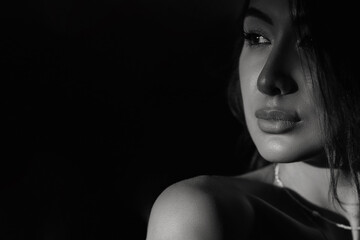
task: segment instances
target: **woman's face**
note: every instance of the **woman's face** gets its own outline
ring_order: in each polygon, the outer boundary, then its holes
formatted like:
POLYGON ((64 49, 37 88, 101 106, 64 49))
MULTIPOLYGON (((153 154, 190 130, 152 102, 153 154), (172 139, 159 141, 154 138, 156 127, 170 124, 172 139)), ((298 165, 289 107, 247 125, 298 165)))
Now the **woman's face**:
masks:
POLYGON ((288 0, 251 0, 244 21, 244 33, 245 41, 240 58, 239 67, 241 92, 243 100, 246 123, 251 136, 260 154, 269 161, 276 162, 290 162, 311 159, 319 155, 323 148, 323 140, 319 123, 321 109, 319 109, 318 93, 310 76, 310 69, 313 64, 300 60, 305 58, 306 48, 306 38, 298 39, 297 28, 292 22, 289 10, 288 0))

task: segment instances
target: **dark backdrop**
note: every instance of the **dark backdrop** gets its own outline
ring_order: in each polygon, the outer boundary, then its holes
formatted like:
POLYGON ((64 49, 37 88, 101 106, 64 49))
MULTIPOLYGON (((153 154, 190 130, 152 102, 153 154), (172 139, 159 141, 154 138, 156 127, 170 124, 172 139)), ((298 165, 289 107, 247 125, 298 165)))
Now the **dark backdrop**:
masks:
POLYGON ((200 0, 177 0, 127 1, 123 0, 89 1, 73 0, 39 1, 24 1, 14 0, 6 6, 1 6, 1 85, 1 95, 5 122, 2 127, 0 234, 2 239, 144 239, 148 215, 153 201, 164 188, 179 180, 202 174, 215 174, 230 175, 242 173, 248 164, 245 151, 236 144, 242 128, 231 113, 227 101, 227 85, 231 75, 235 43, 242 1, 200 0))

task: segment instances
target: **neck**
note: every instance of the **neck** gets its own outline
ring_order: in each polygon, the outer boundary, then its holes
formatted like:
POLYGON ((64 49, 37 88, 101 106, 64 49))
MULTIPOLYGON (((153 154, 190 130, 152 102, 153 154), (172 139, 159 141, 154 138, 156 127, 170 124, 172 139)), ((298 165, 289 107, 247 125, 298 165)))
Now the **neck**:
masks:
POLYGON ((346 177, 340 176, 337 188, 337 190, 340 200, 343 204, 342 207, 335 201, 333 201, 331 195, 329 194, 330 186, 330 172, 328 168, 319 167, 303 162, 296 162, 292 163, 279 164, 279 176, 286 187, 293 190, 310 202, 316 205, 342 215, 352 224, 358 225, 358 213, 359 211, 357 194, 353 185, 346 177))

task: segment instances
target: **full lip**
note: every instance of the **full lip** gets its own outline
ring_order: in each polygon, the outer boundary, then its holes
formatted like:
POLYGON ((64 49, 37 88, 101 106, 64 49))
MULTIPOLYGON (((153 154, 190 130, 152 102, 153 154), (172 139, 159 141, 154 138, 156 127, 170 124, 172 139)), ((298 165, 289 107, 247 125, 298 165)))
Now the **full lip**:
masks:
POLYGON ((297 113, 294 111, 285 110, 281 109, 269 108, 263 108, 256 111, 255 115, 258 120, 258 126, 260 130, 266 133, 273 134, 282 134, 290 131, 298 125, 301 120, 297 113))
POLYGON ((264 108, 257 110, 255 113, 256 118, 271 121, 281 121, 298 122, 301 120, 300 119, 298 115, 295 111, 284 110, 280 109, 268 108, 264 108))

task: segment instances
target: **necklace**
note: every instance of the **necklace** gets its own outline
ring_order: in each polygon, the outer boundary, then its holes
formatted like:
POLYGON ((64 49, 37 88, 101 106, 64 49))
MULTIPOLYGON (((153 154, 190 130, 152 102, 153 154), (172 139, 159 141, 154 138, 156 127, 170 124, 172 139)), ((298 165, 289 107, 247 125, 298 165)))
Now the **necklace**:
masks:
POLYGON ((289 191, 287 189, 284 185, 279 176, 279 165, 277 164, 275 164, 274 171, 274 180, 276 184, 284 189, 289 196, 303 208, 307 211, 309 212, 315 217, 321 218, 323 220, 340 228, 348 230, 355 230, 359 231, 360 230, 360 226, 354 227, 347 225, 342 224, 331 220, 321 215, 318 211, 314 210, 311 209, 302 203, 289 191))

